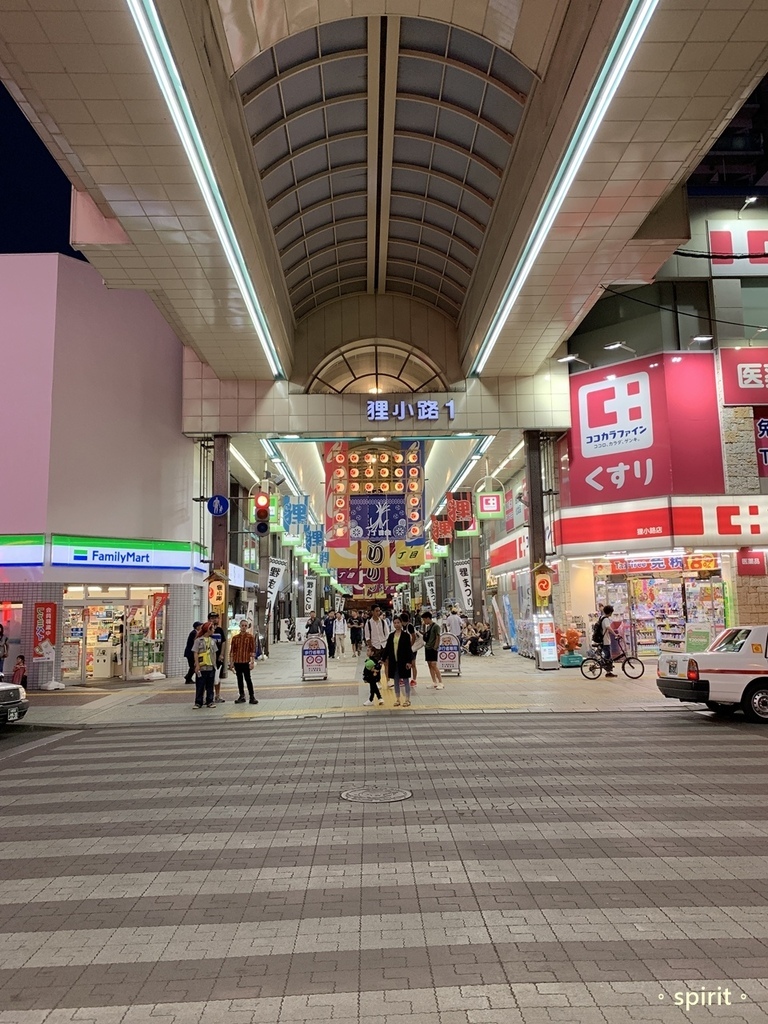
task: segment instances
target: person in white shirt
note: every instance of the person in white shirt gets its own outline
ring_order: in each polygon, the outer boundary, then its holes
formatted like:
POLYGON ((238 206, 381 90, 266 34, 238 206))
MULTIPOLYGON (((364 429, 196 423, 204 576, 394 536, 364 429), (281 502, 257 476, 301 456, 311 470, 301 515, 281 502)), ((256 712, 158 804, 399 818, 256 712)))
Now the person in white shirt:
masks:
POLYGON ((463 624, 461 618, 458 613, 456 608, 452 608, 450 613, 446 618, 444 624, 445 631, 452 634, 460 641, 461 639, 463 624))
POLYGON ((336 615, 333 632, 336 646, 335 653, 335 658, 337 659, 345 655, 345 642, 347 634, 347 623, 343 613, 339 611, 336 615))
POLYGON ((389 686, 393 687, 395 682, 389 682, 387 663, 383 659, 384 649, 388 636, 391 631, 387 620, 382 616, 380 607, 376 605, 372 610, 371 616, 366 623, 364 633, 365 640, 373 649, 375 659, 383 662, 382 666, 389 686))

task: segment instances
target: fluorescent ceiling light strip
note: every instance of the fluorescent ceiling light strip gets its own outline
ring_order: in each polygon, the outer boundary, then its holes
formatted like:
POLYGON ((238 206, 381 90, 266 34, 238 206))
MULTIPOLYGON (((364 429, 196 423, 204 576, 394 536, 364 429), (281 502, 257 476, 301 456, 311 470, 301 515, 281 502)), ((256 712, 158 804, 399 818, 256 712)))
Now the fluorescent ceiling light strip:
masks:
POLYGON ((250 465, 234 445, 230 444, 230 452, 233 457, 251 476, 256 484, 261 482, 259 477, 250 465))
POLYGON ((478 450, 480 454, 484 454, 488 449, 491 445, 495 439, 495 435, 487 435, 481 442, 478 450))
POLYGON ((282 378, 286 376, 253 284, 187 97, 159 17, 152 0, 126 0, 146 52, 213 222, 274 378, 282 378))
POLYGON ((600 125, 660 0, 633 0, 624 19, 575 130, 569 145, 508 284, 502 301, 496 312, 470 369, 470 375, 480 375, 532 269, 600 125))

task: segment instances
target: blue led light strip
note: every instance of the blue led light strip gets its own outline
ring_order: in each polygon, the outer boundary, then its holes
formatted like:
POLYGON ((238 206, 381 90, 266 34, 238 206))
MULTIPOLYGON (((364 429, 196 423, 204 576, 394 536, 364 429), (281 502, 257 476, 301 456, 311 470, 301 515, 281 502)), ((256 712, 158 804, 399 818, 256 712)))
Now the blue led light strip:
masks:
POLYGON ((151 0, 126 0, 153 70, 186 153, 210 215, 272 373, 276 379, 284 379, 286 375, 254 287, 211 165, 156 9, 151 0))
POLYGON ((634 0, 630 5, 579 121, 508 284, 501 303, 497 309, 470 368, 470 377, 481 373, 517 300, 605 115, 660 0, 634 0))

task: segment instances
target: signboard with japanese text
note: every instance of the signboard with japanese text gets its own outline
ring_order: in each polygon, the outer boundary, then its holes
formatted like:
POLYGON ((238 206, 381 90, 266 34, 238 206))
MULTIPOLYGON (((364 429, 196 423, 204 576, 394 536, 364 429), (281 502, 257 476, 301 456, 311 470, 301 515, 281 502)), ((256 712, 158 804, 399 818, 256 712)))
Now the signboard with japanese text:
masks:
POLYGON ((464 491, 448 492, 445 497, 446 503, 446 516, 454 529, 468 529, 473 519, 473 498, 472 491, 464 491))
POLYGON ((722 254, 721 258, 713 258, 710 262, 712 277, 731 277, 766 276, 768 264, 768 221, 740 220, 735 216, 732 220, 722 221, 708 221, 709 252, 722 254), (750 259, 733 259, 734 254, 752 254, 750 259))
POLYGON ((465 612, 471 615, 473 611, 473 595, 471 575, 471 562, 468 558, 454 561, 454 568, 457 585, 457 593, 465 612))
POLYGON ((700 555, 689 555, 655 556, 611 559, 607 561, 594 563, 595 576, 634 574, 646 574, 656 572, 688 572, 711 571, 721 568, 719 556, 712 554, 702 554, 700 555))
POLYGON ((724 406, 762 406, 768 404, 768 348, 744 347, 739 349, 735 348, 721 348, 719 352, 722 378, 723 402, 724 406))
POLYGON ((324 443, 325 493, 325 542, 327 547, 346 547, 349 543, 349 512, 348 443, 343 441, 324 443))
POLYGON ((406 539, 407 525, 404 495, 352 495, 349 499, 350 519, 349 536, 352 541, 361 541, 367 539, 380 541, 385 540, 406 539))
POLYGON ((316 592, 316 578, 308 575, 304 580, 304 610, 306 615, 315 610, 316 592))
POLYGON ((287 560, 275 557, 270 557, 268 576, 266 601, 267 609, 271 611, 277 598, 282 580, 287 568, 287 560))
POLYGON ((436 607, 436 585, 434 577, 424 577, 424 582, 428 604, 432 610, 436 607))
POLYGON ((440 635, 438 651, 438 667, 441 675, 452 674, 461 675, 460 662, 460 650, 459 639, 450 633, 444 632, 440 635))
POLYGON ((737 553, 737 575, 742 576, 766 576, 768 573, 768 568, 765 551, 748 548, 741 548, 737 553))
POLYGON ((768 478, 768 407, 754 407, 753 414, 755 444, 758 478, 768 478))
POLYGON ((302 666, 302 680, 312 679, 317 680, 325 680, 327 676, 327 648, 325 640, 321 635, 312 634, 305 637, 301 648, 302 666))
POLYGON ((479 520, 500 519, 505 519, 505 495, 501 492, 486 492, 476 495, 477 512, 477 516, 479 520))
POLYGON ((605 368, 571 375, 570 383, 572 420, 568 471, 570 502, 575 506, 673 494, 722 493, 724 480, 718 401, 712 353, 680 353, 631 360, 611 368, 615 372, 607 373, 605 368), (707 474, 701 472, 701 465, 707 465, 707 474))
POLYGON ((456 399, 441 400, 425 398, 408 401, 398 398, 377 398, 366 402, 366 413, 368 421, 372 423, 390 423, 395 424, 436 421, 443 419, 449 425, 456 417, 456 399))
POLYGON ((53 662, 55 658, 56 632, 57 626, 57 606, 55 602, 35 602, 33 608, 33 621, 34 625, 33 646, 33 662, 53 662))
POLYGON ((515 493, 513 489, 505 491, 505 503, 504 508, 505 528, 508 534, 516 527, 515 518, 515 493))

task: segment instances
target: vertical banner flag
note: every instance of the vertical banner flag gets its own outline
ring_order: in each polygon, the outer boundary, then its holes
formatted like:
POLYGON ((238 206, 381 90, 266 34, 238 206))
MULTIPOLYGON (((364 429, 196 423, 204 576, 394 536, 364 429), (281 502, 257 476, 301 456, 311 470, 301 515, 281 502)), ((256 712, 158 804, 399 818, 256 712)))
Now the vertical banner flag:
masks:
POLYGON ((473 517, 473 496, 471 491, 457 491, 446 493, 446 511, 449 522, 458 530, 465 530, 470 528, 473 517))
POLYGON ((399 454, 400 463, 394 467, 395 485, 402 481, 405 485, 407 530, 405 543, 410 546, 419 546, 425 544, 425 511, 424 476, 425 442, 421 440, 403 440, 401 444, 401 453, 396 453, 395 460, 399 454), (402 474, 398 479, 397 473, 402 474))
POLYGON ((393 596, 393 610, 394 614, 399 616, 403 609, 403 605, 402 594, 400 591, 396 591, 393 596))
POLYGON ((343 612, 345 603, 345 595, 342 593, 337 593, 335 596, 335 612, 343 612))
POLYGON ((305 579, 304 584, 304 609, 306 615, 315 610, 316 578, 308 575, 305 579))
POLYGON ((33 662, 53 662, 55 658, 55 651, 57 620, 57 605, 52 602, 34 603, 33 614, 34 627, 33 648, 33 662))
POLYGON ((350 512, 349 503, 348 442, 338 442, 325 442, 324 447, 325 489, 325 541, 327 547, 346 547, 350 544, 349 533, 350 512))
POLYGON ((269 571, 267 589, 267 610, 271 611, 274 606, 284 574, 287 568, 287 560, 271 556, 269 564, 269 571))
POLYGON ((149 638, 153 640, 157 638, 157 625, 158 617, 168 601, 169 593, 158 592, 151 595, 150 631, 149 638))
POLYGON ((428 599, 428 603, 433 610, 436 606, 436 585, 434 577, 425 577, 424 581, 428 599))
POLYGON ((473 611, 473 596, 471 576, 471 563, 469 559, 465 559, 455 561, 454 566, 457 584, 457 590, 461 600, 464 610, 470 615, 473 611))

